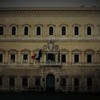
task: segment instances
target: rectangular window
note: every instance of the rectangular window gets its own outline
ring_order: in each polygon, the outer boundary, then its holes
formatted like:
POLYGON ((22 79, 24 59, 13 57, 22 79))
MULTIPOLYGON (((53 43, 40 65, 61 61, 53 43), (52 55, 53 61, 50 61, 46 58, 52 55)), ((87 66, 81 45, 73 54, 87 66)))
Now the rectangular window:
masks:
POLYGON ((28 86, 28 79, 29 78, 25 77, 23 78, 22 79, 22 85, 23 87, 26 86, 24 87, 28 86))
POLYGON ((0 26, 0 35, 3 35, 3 31, 4 31, 2 26, 1 28, 0 26))
POLYGON ((23 57, 23 62, 27 62, 28 60, 28 54, 24 54, 23 57))
POLYGON ((11 54, 11 62, 15 62, 15 54, 11 54))
POLYGON ((66 86, 66 78, 61 78, 60 85, 62 86, 66 86))
POLYGON ((80 79, 76 78, 74 80, 74 86, 79 86, 79 80, 80 79))
POLYGON ((66 56, 67 55, 63 54, 61 56, 61 61, 62 63, 66 63, 66 56))
POLYGON ((4 85, 3 84, 3 79, 4 78, 0 77, 0 86, 4 85))
POLYGON ((10 77, 9 80, 9 86, 15 86, 15 78, 14 77, 10 77))
POLYGON ((79 61, 79 54, 75 54, 74 57, 74 63, 78 63, 79 61))
POLYGON ((40 77, 36 77, 35 80, 35 86, 40 86, 40 77))
POLYGON ((92 56, 93 55, 89 54, 87 56, 87 63, 91 63, 92 61, 92 56))
POLYGON ((3 54, 0 54, 0 63, 4 62, 3 61, 3 54))
POLYGON ((87 78, 87 89, 90 90, 91 90, 92 86, 92 78, 87 78))

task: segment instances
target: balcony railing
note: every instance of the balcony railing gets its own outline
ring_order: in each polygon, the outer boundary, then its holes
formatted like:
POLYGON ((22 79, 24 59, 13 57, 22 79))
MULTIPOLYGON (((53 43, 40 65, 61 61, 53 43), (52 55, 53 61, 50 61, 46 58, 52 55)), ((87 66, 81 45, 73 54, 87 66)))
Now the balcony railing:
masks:
POLYGON ((83 66, 88 66, 92 67, 93 65, 93 67, 98 66, 100 66, 100 63, 85 63, 87 62, 81 63, 82 62, 78 63, 68 63, 54 62, 35 62, 31 63, 27 62, 26 64, 26 62, 18 63, 19 62, 11 63, 12 62, 8 63, 2 62, 4 63, 0 63, 0 67, 5 67, 10 66, 8 67, 13 66, 11 67, 17 66, 21 66, 19 67, 24 66, 22 67, 26 66, 27 68, 27 66, 34 67, 62 67, 60 66, 65 67, 71 67, 78 66, 76 67, 80 66, 78 67, 82 66, 85 67, 83 66))

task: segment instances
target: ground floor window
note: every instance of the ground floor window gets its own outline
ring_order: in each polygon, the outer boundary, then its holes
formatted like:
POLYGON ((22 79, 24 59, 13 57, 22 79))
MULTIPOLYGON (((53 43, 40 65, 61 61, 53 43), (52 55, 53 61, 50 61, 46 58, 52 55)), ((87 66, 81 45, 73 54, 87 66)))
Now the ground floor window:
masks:
POLYGON ((10 77, 9 80, 9 86, 10 86, 14 87, 15 85, 15 77, 10 77))
POLYGON ((78 91, 79 87, 79 78, 74 78, 74 90, 77 91, 78 91))
POLYGON ((60 86, 66 86, 66 78, 64 77, 62 78, 61 78, 60 82, 60 86))
POLYGON ((27 87, 28 85, 28 77, 23 77, 22 80, 22 85, 23 87, 27 87))
POLYGON ((41 82, 40 81, 40 77, 36 77, 35 80, 35 86, 40 86, 41 82))
POLYGON ((92 78, 87 78, 87 90, 91 90, 92 88, 92 78))
POLYGON ((0 77, 0 86, 4 85, 3 84, 3 79, 4 78, 0 77))

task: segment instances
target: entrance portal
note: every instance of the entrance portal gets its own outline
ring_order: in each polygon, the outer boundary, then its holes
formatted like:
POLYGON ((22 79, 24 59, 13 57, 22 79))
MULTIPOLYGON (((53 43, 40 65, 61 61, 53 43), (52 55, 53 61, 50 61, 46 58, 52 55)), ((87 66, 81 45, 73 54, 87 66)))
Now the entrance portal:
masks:
POLYGON ((49 74, 48 76, 47 74, 46 81, 46 90, 49 91, 55 91, 55 76, 51 74, 49 74))

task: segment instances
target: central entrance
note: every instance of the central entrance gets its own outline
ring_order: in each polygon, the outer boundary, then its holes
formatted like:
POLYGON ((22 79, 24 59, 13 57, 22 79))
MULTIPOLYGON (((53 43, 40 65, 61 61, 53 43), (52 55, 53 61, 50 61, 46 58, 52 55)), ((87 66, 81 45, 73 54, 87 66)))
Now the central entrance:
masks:
POLYGON ((55 76, 53 74, 49 74, 48 76, 47 74, 46 81, 46 91, 55 91, 55 76))

